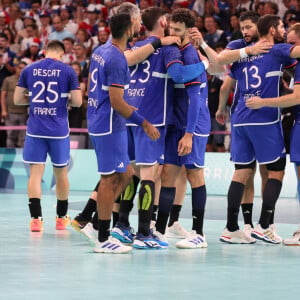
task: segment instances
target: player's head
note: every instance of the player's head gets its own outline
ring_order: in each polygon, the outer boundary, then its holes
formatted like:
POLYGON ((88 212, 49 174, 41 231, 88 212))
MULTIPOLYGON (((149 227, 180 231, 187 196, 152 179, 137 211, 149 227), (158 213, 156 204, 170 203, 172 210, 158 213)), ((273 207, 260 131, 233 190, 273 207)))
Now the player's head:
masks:
POLYGON ((300 45, 300 23, 296 23, 288 30, 287 37, 287 43, 289 43, 295 45, 300 45))
POLYGON ((50 52, 54 52, 58 53, 62 55, 65 53, 65 48, 64 43, 58 40, 50 40, 46 46, 45 50, 46 54, 50 52))
POLYGON ((270 34, 273 38, 275 43, 276 42, 281 42, 284 40, 285 34, 284 24, 279 16, 267 14, 259 18, 257 25, 258 30, 260 37, 265 37, 270 34))
POLYGON ((128 14, 131 16, 134 30, 134 35, 137 36, 140 31, 141 27, 141 19, 140 10, 137 6, 132 3, 128 2, 124 2, 118 7, 117 12, 118 13, 123 13, 128 14))
POLYGON ((258 39, 257 23, 259 18, 260 17, 258 13, 252 11, 248 11, 242 13, 239 18, 241 31, 245 40, 247 43, 256 42, 258 39))
POLYGON ((158 27, 156 26, 161 26, 164 30, 168 25, 166 15, 166 13, 162 8, 158 7, 149 7, 142 12, 142 20, 144 27, 145 25, 146 30, 151 32, 152 31, 158 27))
POLYGON ((170 24, 170 34, 173 35, 180 37, 182 42, 185 38, 189 37, 188 36, 188 29, 194 27, 195 25, 195 19, 188 9, 183 8, 179 8, 179 9, 174 10, 171 15, 170 24))
POLYGON ((113 15, 110 20, 110 26, 112 37, 115 39, 119 39, 123 38, 125 34, 127 34, 127 38, 128 40, 132 38, 133 34, 133 26, 130 15, 126 13, 118 13, 114 15, 113 15))

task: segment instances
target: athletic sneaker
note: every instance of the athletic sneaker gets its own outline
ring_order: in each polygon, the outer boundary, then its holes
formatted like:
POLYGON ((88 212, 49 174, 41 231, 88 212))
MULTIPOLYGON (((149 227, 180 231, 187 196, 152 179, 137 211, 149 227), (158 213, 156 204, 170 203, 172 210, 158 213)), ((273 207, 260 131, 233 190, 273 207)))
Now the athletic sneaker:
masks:
POLYGON ((282 243, 282 239, 277 233, 277 229, 275 224, 270 224, 270 229, 273 233, 276 239, 281 241, 279 242, 282 243))
POLYGON ((195 231, 194 230, 190 233, 189 237, 182 240, 176 243, 176 247, 182 249, 188 249, 203 248, 207 248, 208 245, 206 241, 204 236, 202 236, 195 231))
POLYGON ((43 220, 40 216, 39 218, 32 218, 30 222, 30 231, 33 232, 41 232, 43 229, 43 220))
POLYGON ((133 243, 134 238, 135 236, 133 228, 128 226, 128 227, 125 226, 118 222, 115 226, 111 231, 110 235, 115 238, 119 240, 120 242, 129 244, 133 243))
POLYGON ((248 238, 244 232, 240 230, 237 230, 233 232, 228 231, 228 230, 229 229, 225 228, 219 240, 222 242, 228 243, 231 244, 251 244, 256 242, 255 239, 251 238, 252 239, 248 238))
POLYGON ((246 236, 248 239, 253 241, 253 243, 256 242, 256 238, 255 240, 251 235, 253 229, 251 225, 249 224, 245 224, 244 227, 243 231, 246 236))
POLYGON ((97 240, 94 248, 94 252, 99 253, 103 253, 120 254, 124 254, 130 252, 132 249, 132 247, 123 245, 119 240, 114 238, 110 236, 107 241, 102 242, 102 243, 97 240))
POLYGON ((269 227, 267 229, 263 229, 259 223, 253 230, 251 234, 252 237, 263 241, 268 243, 275 244, 280 244, 282 240, 279 236, 274 234, 273 230, 269 227))
POLYGON ((70 224, 71 220, 69 216, 67 215, 61 218, 57 217, 56 218, 56 230, 65 230, 68 225, 70 224))
POLYGON ((184 239, 189 237, 190 233, 182 227, 182 225, 177 221, 175 222, 174 222, 172 226, 168 227, 167 226, 166 233, 167 237, 170 238, 184 239))
POLYGON ((80 233, 85 236, 92 246, 94 246, 98 240, 98 230, 94 229, 93 224, 89 222, 84 228, 80 230, 80 233))
POLYGON ((133 243, 133 247, 139 249, 164 249, 168 247, 168 242, 167 242, 163 240, 164 239, 160 240, 159 234, 154 234, 151 230, 149 236, 145 236, 139 232, 136 236, 133 243))
POLYGON ((286 239, 283 240, 283 243, 288 246, 300 246, 300 229, 295 232, 294 233, 292 238, 286 239))
POLYGON ((80 215, 81 214, 77 215, 72 221, 71 219, 71 225, 76 231, 80 232, 80 230, 84 228, 89 222, 89 221, 83 219, 80 215))

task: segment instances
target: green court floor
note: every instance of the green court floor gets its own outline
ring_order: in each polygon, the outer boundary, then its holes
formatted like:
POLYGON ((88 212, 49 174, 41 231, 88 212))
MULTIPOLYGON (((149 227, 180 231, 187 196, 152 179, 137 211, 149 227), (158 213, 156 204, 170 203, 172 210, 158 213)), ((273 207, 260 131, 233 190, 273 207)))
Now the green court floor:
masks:
MULTIPOLYGON (((28 228, 29 218, 26 195, 1 191, 0 196, 0 211, 2 227, 0 233, 0 299, 39 299, 43 300, 54 299, 64 300, 107 299, 221 299, 240 300, 298 299, 300 271, 300 247, 289 247, 281 245, 266 245, 261 242, 251 245, 228 245, 217 241, 225 225, 226 207, 226 199, 222 197, 208 197, 205 230, 208 243, 208 249, 186 250, 175 249, 175 240, 170 240, 170 247, 166 250, 136 250, 124 255, 99 254, 93 253, 92 248, 82 236, 71 228, 65 231, 58 232, 54 230, 55 210, 55 196, 51 194, 45 195, 42 201, 44 221, 44 233, 30 233, 28 228)), ((288 237, 297 229, 300 222, 300 209, 297 199, 280 199, 275 217, 278 222, 278 233, 283 237, 288 237)), ((88 193, 71 192, 69 214, 74 217, 81 208, 88 197, 88 193)), ((190 199, 187 195, 182 215, 181 222, 188 230, 191 226, 190 211, 191 210, 190 199)), ((256 220, 260 205, 260 200, 256 198, 254 219, 256 220)), ((131 219, 134 227, 138 221, 135 210, 131 219)))

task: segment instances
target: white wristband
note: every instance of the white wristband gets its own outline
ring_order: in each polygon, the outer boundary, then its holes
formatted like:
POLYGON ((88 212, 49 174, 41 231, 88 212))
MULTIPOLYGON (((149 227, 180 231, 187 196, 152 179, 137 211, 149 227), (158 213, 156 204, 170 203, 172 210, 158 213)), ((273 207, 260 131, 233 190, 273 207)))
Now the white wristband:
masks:
POLYGON ((207 70, 209 66, 209 62, 207 60, 203 60, 202 62, 204 66, 205 70, 207 70))
POLYGON ((241 48, 239 51, 240 54, 240 58, 244 58, 248 57, 248 55, 246 51, 246 46, 245 48, 241 48))
POLYGON ((203 50, 207 48, 208 46, 206 42, 204 40, 200 45, 203 50))

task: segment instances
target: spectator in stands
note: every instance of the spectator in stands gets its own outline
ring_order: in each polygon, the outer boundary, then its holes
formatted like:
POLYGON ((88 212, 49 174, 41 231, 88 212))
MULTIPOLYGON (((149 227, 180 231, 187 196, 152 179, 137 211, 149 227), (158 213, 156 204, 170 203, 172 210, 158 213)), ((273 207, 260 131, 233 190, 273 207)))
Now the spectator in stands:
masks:
POLYGON ((219 29, 216 21, 213 16, 209 15, 204 17, 204 25, 207 32, 206 33, 204 36, 204 39, 207 44, 212 48, 215 48, 215 45, 220 42, 227 43, 227 40, 225 32, 223 30, 219 29))
MULTIPOLYGON (((27 110, 27 106, 14 105, 13 98, 15 88, 21 72, 26 65, 22 60, 16 66, 16 74, 12 75, 5 78, 1 90, 1 107, 2 109, 1 113, 1 117, 5 120, 5 126, 15 126, 26 125, 28 115, 27 110)), ((25 130, 7 130, 7 134, 6 147, 8 148, 23 147, 25 136, 25 130)))
POLYGON ((69 31, 64 29, 63 24, 60 17, 59 16, 55 16, 53 19, 53 31, 49 36, 49 41, 52 40, 56 40, 63 41, 64 38, 69 37, 73 38, 75 41, 75 37, 74 34, 69 31))

